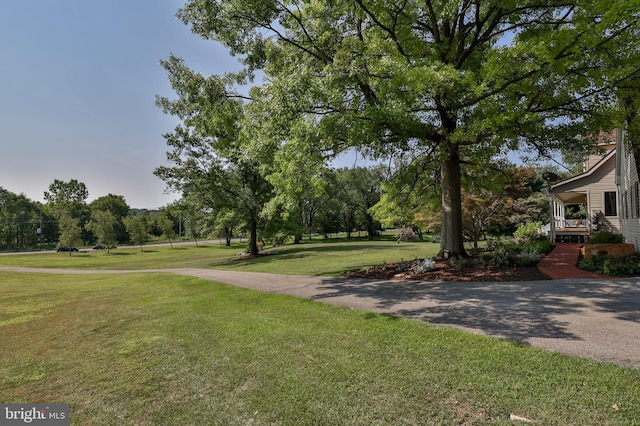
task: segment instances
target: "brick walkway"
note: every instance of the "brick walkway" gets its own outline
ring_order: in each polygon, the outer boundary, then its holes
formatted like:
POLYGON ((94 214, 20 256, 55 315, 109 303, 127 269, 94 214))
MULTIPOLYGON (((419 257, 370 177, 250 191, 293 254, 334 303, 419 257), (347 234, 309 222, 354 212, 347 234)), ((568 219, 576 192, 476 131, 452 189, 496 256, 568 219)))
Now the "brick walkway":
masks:
POLYGON ((561 279, 581 278, 592 279, 614 278, 578 269, 577 265, 580 254, 580 248, 583 244, 560 243, 555 245, 555 248, 537 264, 539 270, 554 280, 561 279))

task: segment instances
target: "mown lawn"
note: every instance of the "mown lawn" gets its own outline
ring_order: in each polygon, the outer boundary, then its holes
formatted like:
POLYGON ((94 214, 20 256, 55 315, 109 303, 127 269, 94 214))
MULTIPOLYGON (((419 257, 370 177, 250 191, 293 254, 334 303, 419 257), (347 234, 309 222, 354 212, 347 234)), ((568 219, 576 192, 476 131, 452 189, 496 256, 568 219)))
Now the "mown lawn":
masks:
POLYGON ((469 334, 424 323, 336 307, 286 296, 255 292, 193 278, 156 273, 117 275, 49 275, 0 272, 0 402, 70 402, 72 424, 246 425, 275 424, 288 425, 519 424, 508 419, 511 413, 548 425, 619 424, 640 424, 640 371, 560 355, 508 341, 469 334))
POLYGON ((404 242, 400 244, 390 238, 373 241, 357 239, 316 240, 297 245, 291 244, 267 249, 263 251, 264 256, 255 259, 239 260, 236 255, 247 249, 247 242, 234 242, 230 248, 217 243, 184 245, 147 247, 141 252, 139 247, 116 248, 110 252, 85 249, 70 256, 68 252, 56 253, 24 254, 5 256, 0 256, 0 266, 18 266, 47 268, 106 269, 129 270, 163 268, 206 268, 307 275, 337 275, 346 271, 393 261, 405 260, 435 256, 439 249, 439 244, 427 242, 404 242))

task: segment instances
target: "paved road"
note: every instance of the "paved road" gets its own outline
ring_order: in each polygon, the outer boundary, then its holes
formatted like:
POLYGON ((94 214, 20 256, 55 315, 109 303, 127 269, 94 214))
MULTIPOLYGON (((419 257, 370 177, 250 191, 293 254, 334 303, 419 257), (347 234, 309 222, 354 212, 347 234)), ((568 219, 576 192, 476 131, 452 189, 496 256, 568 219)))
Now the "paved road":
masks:
MULTIPOLYGON (((222 271, 199 269, 159 269, 152 272, 165 272, 193 276, 255 290, 291 295, 331 304, 411 318, 437 325, 450 326, 470 332, 512 339, 534 346, 573 355, 640 368, 640 278, 596 280, 575 279, 504 283, 397 282, 325 277, 294 276, 259 273, 222 271)), ((143 273, 152 271, 93 271, 34 269, 0 267, 0 270, 82 274, 95 273, 143 273)))

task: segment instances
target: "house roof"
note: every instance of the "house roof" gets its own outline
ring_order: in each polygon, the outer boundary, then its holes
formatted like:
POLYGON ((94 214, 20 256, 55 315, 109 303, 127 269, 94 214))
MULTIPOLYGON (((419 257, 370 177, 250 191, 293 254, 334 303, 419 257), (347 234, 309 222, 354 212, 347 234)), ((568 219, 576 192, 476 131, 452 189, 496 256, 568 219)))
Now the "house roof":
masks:
POLYGON ((609 152, 597 163, 591 168, 585 172, 559 182, 551 186, 551 193, 562 202, 566 204, 579 203, 583 203, 586 196, 584 192, 576 191, 575 189, 583 180, 585 186, 591 183, 589 180, 593 175, 608 164, 615 168, 615 163, 610 162, 611 159, 615 159, 616 152, 615 148, 609 152))
POLYGON ((597 171, 604 166, 607 161, 615 157, 616 153, 615 148, 608 153, 595 165, 591 168, 585 172, 580 174, 561 181, 551 186, 551 193, 562 192, 560 191, 556 191, 569 184, 574 183, 578 181, 586 179, 591 176, 597 171))

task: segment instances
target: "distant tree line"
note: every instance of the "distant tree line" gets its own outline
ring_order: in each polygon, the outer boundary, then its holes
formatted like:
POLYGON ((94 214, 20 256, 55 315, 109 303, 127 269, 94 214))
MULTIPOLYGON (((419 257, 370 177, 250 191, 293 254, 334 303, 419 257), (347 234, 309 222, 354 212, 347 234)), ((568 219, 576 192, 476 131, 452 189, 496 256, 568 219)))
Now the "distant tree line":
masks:
MULTIPOLYGON (((243 202, 229 198, 220 202, 222 188, 211 188, 205 192, 186 191, 182 199, 153 212, 131 209, 122 195, 107 194, 87 204, 88 192, 85 184, 76 180, 65 181, 55 180, 44 194, 45 203, 31 201, 23 194, 15 194, 0 187, 0 250, 23 250, 41 247, 50 248, 60 245, 83 246, 101 243, 108 247, 121 244, 143 244, 151 238, 172 242, 181 239, 198 240, 208 238, 221 238, 228 246, 235 237, 250 237, 251 227, 255 226, 256 241, 274 245, 290 242, 299 243, 315 235, 327 238, 340 234, 347 237, 362 236, 372 239, 384 228, 409 227, 421 238, 427 233, 437 237, 440 232, 440 208, 437 182, 417 192, 411 184, 415 177, 410 166, 395 172, 382 164, 371 167, 325 169, 315 177, 300 185, 301 190, 294 196, 283 197, 262 176, 263 184, 257 186, 264 193, 256 194, 245 188, 243 202)), ((548 220, 548 198, 540 192, 544 184, 541 177, 542 170, 505 164, 503 169, 466 176, 463 193, 465 210, 464 236, 467 240, 476 242, 488 235, 513 232, 519 223, 548 220)), ((241 179, 237 169, 229 169, 224 172, 237 175, 228 179, 241 179)))

